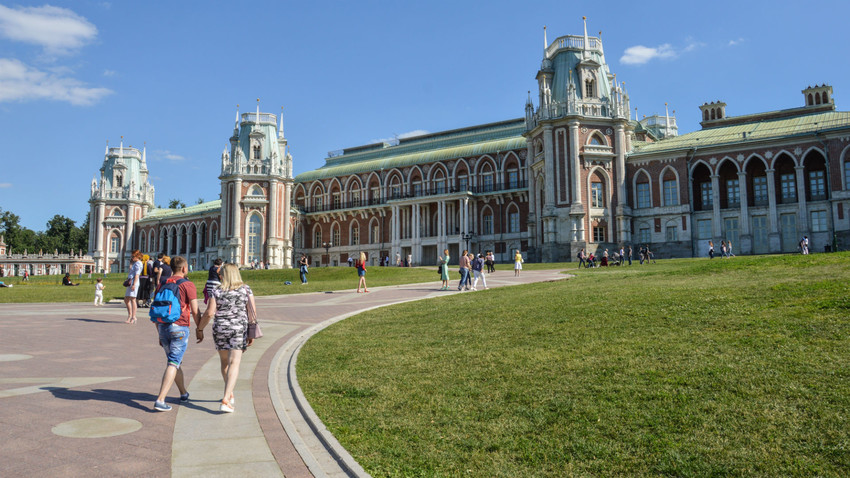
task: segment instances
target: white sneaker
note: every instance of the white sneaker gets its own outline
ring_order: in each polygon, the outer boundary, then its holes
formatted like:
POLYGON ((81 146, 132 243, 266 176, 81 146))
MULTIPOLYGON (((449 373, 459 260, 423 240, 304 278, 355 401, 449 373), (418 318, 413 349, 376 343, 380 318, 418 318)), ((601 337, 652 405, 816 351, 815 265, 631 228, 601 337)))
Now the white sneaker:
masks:
POLYGON ((229 413, 233 413, 234 409, 232 405, 226 401, 222 399, 220 406, 220 411, 222 412, 229 413))

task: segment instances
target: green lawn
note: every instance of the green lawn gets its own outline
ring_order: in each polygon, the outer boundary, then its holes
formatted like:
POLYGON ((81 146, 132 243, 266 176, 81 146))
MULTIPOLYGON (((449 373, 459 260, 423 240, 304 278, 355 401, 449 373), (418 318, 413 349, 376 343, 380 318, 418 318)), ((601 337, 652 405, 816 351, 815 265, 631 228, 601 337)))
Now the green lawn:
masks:
POLYGON ((572 280, 461 294, 375 310, 337 323, 308 341, 298 357, 298 377, 308 399, 331 432, 373 476, 477 476, 484 477, 653 475, 676 476, 850 476, 850 329, 850 253, 809 255, 667 260, 652 265, 576 271, 572 280))
MULTIPOLYGON (((260 270, 248 270, 242 271, 243 280, 251 286, 255 294, 259 296, 348 289, 356 289, 359 280, 354 267, 320 267, 310 268, 307 285, 301 285, 297 269, 260 270), (285 281, 290 281, 293 285, 284 285, 285 281)), ((13 288, 0 288, 0 303, 78 302, 94 301, 95 274, 92 279, 72 277, 74 283, 80 283, 79 287, 61 286, 62 275, 54 276, 32 276, 28 282, 21 282, 20 277, 5 277, 0 279, 7 284, 13 284, 13 288)), ((376 267, 367 268, 367 283, 369 287, 425 282, 439 283, 436 267, 418 268, 376 267)), ((110 273, 105 280, 104 300, 123 300, 125 289, 122 284, 127 274, 110 273)), ((196 285, 200 298, 207 276, 207 272, 190 272, 189 277, 196 285)))

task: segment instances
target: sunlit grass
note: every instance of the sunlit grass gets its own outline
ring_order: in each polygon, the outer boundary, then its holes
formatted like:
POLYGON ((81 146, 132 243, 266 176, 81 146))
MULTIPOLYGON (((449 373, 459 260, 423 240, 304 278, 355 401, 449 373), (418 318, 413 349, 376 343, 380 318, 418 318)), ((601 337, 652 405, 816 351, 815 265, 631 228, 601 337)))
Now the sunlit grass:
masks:
POLYGON ((335 324, 307 342, 298 361, 298 379, 309 400, 331 432, 373 476, 610 476, 614 475, 725 476, 848 476, 850 472, 850 326, 850 253, 739 258, 667 260, 649 266, 580 270, 572 280, 455 295, 375 310, 335 324))

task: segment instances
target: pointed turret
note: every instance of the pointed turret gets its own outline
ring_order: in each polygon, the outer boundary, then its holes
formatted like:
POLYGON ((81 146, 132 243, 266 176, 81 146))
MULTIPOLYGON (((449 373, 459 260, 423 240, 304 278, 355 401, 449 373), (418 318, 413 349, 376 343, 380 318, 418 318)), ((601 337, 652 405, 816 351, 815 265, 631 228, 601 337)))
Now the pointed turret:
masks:
POLYGON ((583 58, 587 58, 587 54, 589 46, 589 40, 587 32, 586 16, 583 16, 584 32, 583 56, 583 58))
POLYGON ((544 55, 545 57, 545 53, 548 48, 547 31, 547 27, 545 26, 543 27, 544 37, 544 55))
POLYGON ((283 106, 281 106, 280 120, 279 133, 279 138, 283 139, 284 138, 285 138, 284 132, 283 115, 283 106))

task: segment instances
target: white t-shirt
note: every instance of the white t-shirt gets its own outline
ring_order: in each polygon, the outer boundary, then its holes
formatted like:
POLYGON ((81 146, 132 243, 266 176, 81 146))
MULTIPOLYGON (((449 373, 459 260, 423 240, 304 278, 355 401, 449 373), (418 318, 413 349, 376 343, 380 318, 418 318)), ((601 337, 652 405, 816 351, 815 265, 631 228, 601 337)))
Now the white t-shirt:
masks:
POLYGON ((102 292, 104 288, 104 285, 101 283, 97 283, 96 286, 96 295, 102 295, 102 292))

